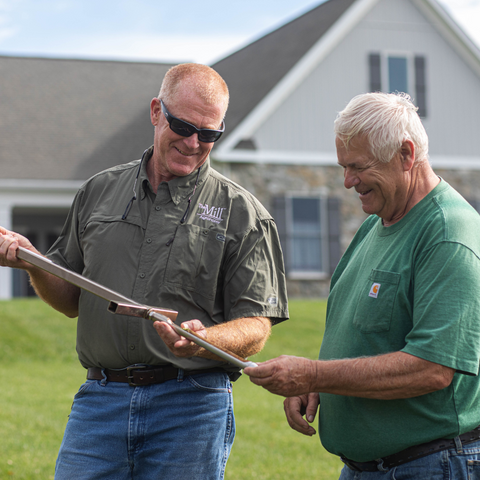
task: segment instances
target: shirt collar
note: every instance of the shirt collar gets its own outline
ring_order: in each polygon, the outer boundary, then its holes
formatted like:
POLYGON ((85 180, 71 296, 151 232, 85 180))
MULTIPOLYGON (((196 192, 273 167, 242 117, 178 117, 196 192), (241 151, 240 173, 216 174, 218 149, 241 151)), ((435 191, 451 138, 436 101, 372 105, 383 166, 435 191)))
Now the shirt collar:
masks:
POLYGON ((153 153, 154 146, 152 145, 147 151, 143 162, 141 166, 140 174, 139 179, 142 187, 140 190, 140 197, 143 201, 149 190, 154 196, 157 192, 153 192, 153 188, 148 178, 147 169, 147 164, 151 157, 153 153))
MULTIPOLYGON (((168 188, 173 202, 177 205, 183 200, 189 197, 193 191, 197 180, 198 170, 197 168, 195 171, 188 175, 183 177, 177 177, 167 182, 168 188)), ((141 166, 140 177, 142 188, 140 193, 142 201, 145 197, 148 190, 156 195, 149 180, 146 167, 152 156, 154 147, 152 145, 148 150, 145 156, 145 160, 141 166)), ((202 165, 198 179, 197 189, 201 187, 208 175, 210 168, 210 158, 208 157, 205 163, 202 165)))
POLYGON ((199 189, 205 181, 208 175, 208 172, 210 168, 210 161, 208 157, 206 161, 200 168, 200 173, 197 169, 189 175, 182 177, 177 177, 169 181, 168 185, 173 202, 177 205, 182 201, 189 197, 193 192, 198 178, 197 189, 199 189))

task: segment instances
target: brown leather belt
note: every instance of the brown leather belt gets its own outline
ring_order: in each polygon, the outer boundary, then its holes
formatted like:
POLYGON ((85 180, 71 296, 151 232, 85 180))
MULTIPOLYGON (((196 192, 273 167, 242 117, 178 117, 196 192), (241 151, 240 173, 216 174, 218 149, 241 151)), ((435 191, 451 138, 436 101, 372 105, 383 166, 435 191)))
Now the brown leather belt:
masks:
MULTIPOLYGON (((88 368, 87 375, 87 380, 103 380, 105 374, 107 381, 114 382, 127 383, 131 386, 143 386, 153 384, 158 384, 178 378, 179 369, 170 365, 160 366, 138 365, 133 365, 121 370, 103 369, 96 367, 88 368)), ((192 375, 202 373, 228 373, 220 368, 212 368, 210 369, 184 371, 184 376, 192 375)))
MULTIPOLYGON (((364 462, 356 462, 341 456, 342 461, 351 469, 355 471, 374 472, 383 471, 383 469, 389 469, 434 453, 456 447, 454 439, 440 439, 415 446, 410 447, 402 451, 374 461, 364 462)), ((480 426, 459 436, 462 446, 480 439, 480 426)))

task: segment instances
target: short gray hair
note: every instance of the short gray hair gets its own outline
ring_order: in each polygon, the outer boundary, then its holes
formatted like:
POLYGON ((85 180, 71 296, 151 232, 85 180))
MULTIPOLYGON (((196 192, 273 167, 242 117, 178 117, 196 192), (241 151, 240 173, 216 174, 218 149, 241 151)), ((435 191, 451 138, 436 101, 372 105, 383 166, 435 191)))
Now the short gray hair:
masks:
POLYGON ((415 161, 420 164, 428 160, 428 137, 415 107, 409 95, 405 93, 368 93, 355 96, 348 104, 344 110, 339 113, 334 123, 334 130, 336 135, 344 144, 346 149, 354 137, 362 136, 368 139, 371 154, 378 160, 386 163, 390 161, 395 154, 399 152, 402 144, 406 140, 411 140, 415 146, 415 161))

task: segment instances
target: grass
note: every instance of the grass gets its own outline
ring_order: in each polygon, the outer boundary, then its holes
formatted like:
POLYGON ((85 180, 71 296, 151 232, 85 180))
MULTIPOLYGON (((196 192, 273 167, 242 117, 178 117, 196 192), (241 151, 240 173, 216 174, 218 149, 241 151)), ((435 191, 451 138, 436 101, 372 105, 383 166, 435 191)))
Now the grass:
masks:
POLYGON ((54 466, 57 453, 66 423, 73 396, 85 377, 85 372, 76 358, 75 345, 76 322, 57 313, 37 299, 24 299, 0 303, 0 363, 2 367, 2 380, 0 390, 0 435, 2 447, 0 451, 0 479, 53 479, 54 466))
MULTIPOLYGON (((2 381, 0 389, 0 480, 8 479, 23 480, 53 479, 55 461, 74 395, 85 378, 85 371, 76 359, 75 344, 76 322, 57 313, 37 299, 0 301, 0 363, 2 367, 2 381)), ((245 375, 234 384, 234 396, 237 434, 226 472, 226 480, 274 479, 331 480, 338 478, 342 463, 323 449, 317 436, 306 437, 290 429, 283 413, 283 398, 273 395, 251 383, 245 375)), ((290 303, 291 319, 275 327, 265 349, 251 360, 260 361, 283 354, 297 355, 312 358, 317 357, 323 331, 326 305, 324 301, 294 301, 290 303)))

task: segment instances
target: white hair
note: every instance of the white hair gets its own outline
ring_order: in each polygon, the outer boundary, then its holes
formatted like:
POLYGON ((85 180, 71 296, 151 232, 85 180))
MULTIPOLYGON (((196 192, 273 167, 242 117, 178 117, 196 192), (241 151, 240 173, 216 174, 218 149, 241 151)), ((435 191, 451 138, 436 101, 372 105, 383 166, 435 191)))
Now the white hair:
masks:
POLYGON ((428 160, 428 136, 417 112, 417 107, 413 104, 409 95, 404 93, 368 93, 355 96, 348 104, 344 110, 339 113, 334 123, 334 130, 336 135, 344 144, 346 149, 354 137, 362 136, 368 139, 371 154, 379 161, 388 162, 399 152, 404 140, 411 140, 415 147, 415 161, 420 164, 428 160))

